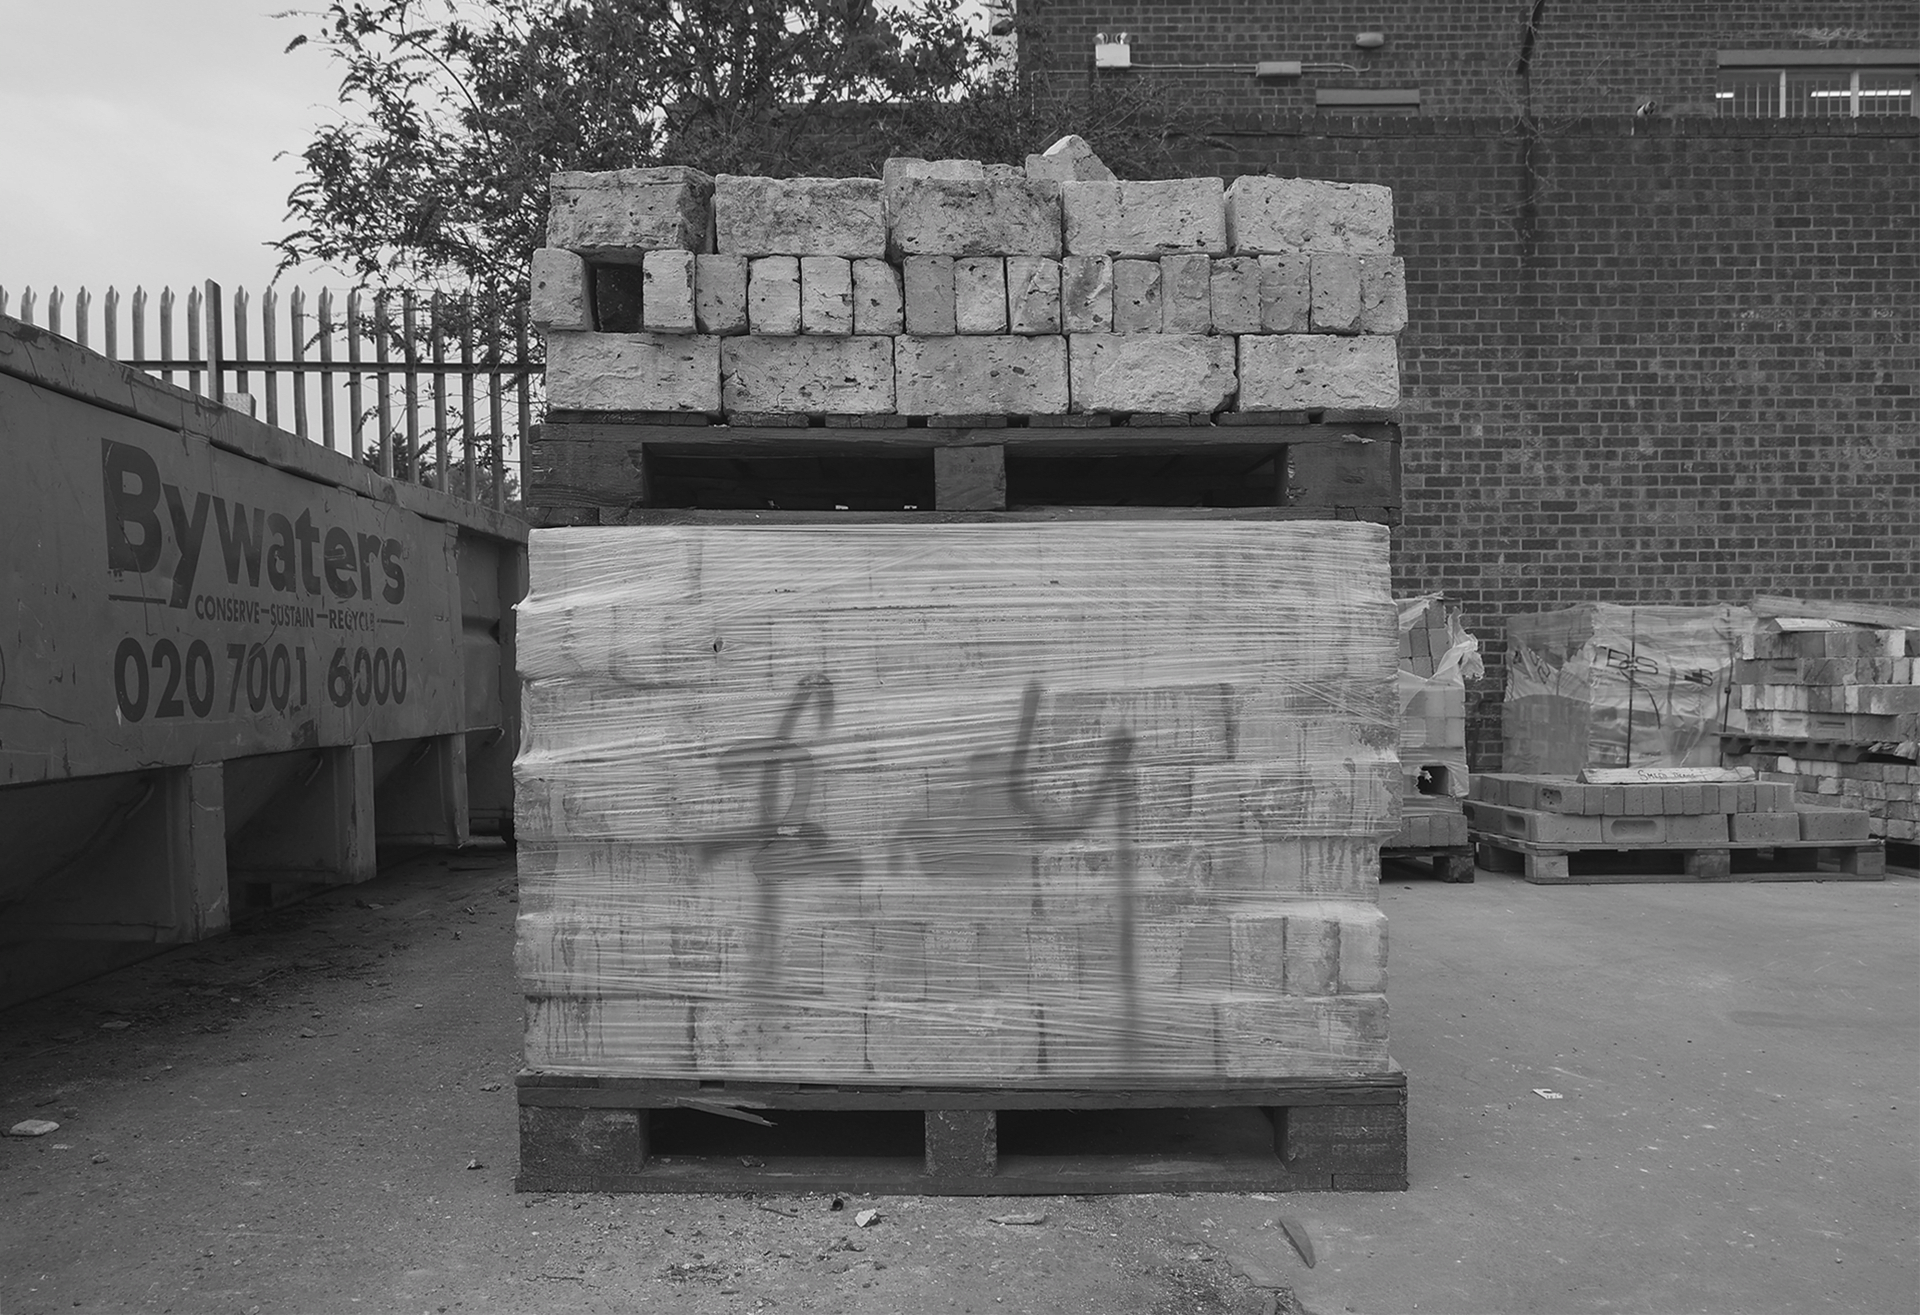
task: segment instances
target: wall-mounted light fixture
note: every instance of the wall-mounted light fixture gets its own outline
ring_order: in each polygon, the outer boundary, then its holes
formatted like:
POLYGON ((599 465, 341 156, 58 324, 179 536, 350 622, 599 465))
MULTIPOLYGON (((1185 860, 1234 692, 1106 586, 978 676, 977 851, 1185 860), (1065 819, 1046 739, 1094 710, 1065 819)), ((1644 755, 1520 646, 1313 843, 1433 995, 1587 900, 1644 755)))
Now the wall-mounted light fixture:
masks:
POLYGON ((1127 69, 1133 67, 1131 58, 1130 33, 1122 32, 1111 40, 1106 33, 1096 33, 1094 48, 1094 65, 1096 69, 1127 69))
POLYGON ((1376 50, 1382 48, 1386 43, 1385 33, 1374 31, 1357 33, 1354 39, 1354 44, 1357 48, 1365 50, 1376 50))

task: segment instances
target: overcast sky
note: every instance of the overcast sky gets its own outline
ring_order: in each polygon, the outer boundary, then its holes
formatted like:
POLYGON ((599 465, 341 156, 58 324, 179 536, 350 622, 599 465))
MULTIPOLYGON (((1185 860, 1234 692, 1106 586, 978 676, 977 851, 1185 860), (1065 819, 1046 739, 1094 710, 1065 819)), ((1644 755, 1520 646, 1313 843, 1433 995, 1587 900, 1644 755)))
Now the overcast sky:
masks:
MULTIPOLYGON (((337 78, 322 52, 310 46, 283 55, 284 46, 302 29, 298 19, 270 17, 295 0, 0 0, 0 196, 0 278, 16 314, 20 288, 33 286, 43 305, 47 288, 87 286, 98 300, 110 283, 127 295, 136 284, 180 290, 208 278, 257 290, 270 281, 276 258, 266 245, 284 232, 285 199, 297 179, 295 157, 333 104, 337 78)), ((309 272, 299 280, 311 287, 322 281, 309 272)))

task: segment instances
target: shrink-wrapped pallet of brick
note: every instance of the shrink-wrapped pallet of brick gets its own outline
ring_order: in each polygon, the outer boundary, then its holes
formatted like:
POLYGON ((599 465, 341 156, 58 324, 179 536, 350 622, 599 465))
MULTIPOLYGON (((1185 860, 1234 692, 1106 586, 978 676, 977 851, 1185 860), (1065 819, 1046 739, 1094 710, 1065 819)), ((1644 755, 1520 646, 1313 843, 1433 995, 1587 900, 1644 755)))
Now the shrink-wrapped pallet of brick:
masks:
POLYGON ((1457 608, 1440 595, 1430 594, 1397 600, 1400 635, 1399 699, 1401 710, 1402 827, 1386 844, 1388 849, 1423 850, 1467 845, 1467 822, 1460 803, 1468 794, 1465 683, 1484 674, 1477 639, 1462 626, 1457 608))
POLYGON ((517 948, 530 1068, 550 1073, 725 1080, 1021 1086, 1132 1080, 1190 1083, 1387 1073, 1386 928, 1378 903, 1378 844, 1399 825, 1397 650, 1385 528, 1360 522, 1166 522, 643 526, 535 531, 518 630, 526 712, 516 800, 522 886, 517 948))
POLYGON ((1507 681, 1502 713, 1504 769, 1508 772, 1575 775, 1587 768, 1715 766, 1721 761, 1720 733, 1739 712, 1731 693, 1731 672, 1740 639, 1752 625, 1752 613, 1736 606, 1641 606, 1587 603, 1556 611, 1508 618, 1507 681))

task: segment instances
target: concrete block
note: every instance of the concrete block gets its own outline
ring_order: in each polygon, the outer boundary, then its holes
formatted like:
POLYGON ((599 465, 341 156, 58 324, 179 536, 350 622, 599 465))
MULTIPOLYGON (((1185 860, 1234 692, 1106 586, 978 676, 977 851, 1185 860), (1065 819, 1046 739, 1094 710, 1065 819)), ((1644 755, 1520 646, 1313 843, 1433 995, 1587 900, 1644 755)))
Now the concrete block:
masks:
POLYGON ((1175 255, 1161 258, 1162 331, 1166 333, 1204 334, 1211 330, 1211 258, 1204 255, 1175 255))
POLYGON ((893 338, 881 336, 819 337, 772 337, 754 336, 720 339, 720 390, 722 406, 729 412, 832 414, 880 414, 894 410, 893 338))
POLYGON ((676 166, 600 172, 556 172, 551 179, 547 247, 566 249, 604 263, 640 263, 645 251, 655 249, 709 250, 710 203, 714 188, 713 178, 697 170, 676 166))
POLYGON ((1400 403, 1399 370, 1395 338, 1383 336, 1338 337, 1329 335, 1267 334, 1239 338, 1240 410, 1391 409, 1400 403))
POLYGON ((549 406, 558 410, 686 411, 718 414, 721 406, 719 338, 707 335, 582 333, 556 330, 547 334, 546 385, 549 406))
POLYGON ((1361 304, 1360 330, 1367 333, 1394 334, 1405 328, 1408 314, 1407 307, 1404 260, 1399 257, 1370 253, 1359 256, 1361 304))
POLYGON ((1257 333, 1262 331, 1262 273, 1259 260, 1251 257, 1227 257, 1211 261, 1210 278, 1211 327, 1214 332, 1224 334, 1257 333))
POLYGON ((1061 330, 1061 266, 1058 260, 1045 257, 1012 256, 1006 260, 1007 295, 1009 328, 1014 334, 1058 334, 1061 330))
POLYGON ((1047 186, 1020 179, 979 179, 911 178, 901 182, 891 196, 890 246, 896 255, 949 255, 953 256, 1022 255, 1058 256, 1061 252, 1060 198, 1047 186))
POLYGON ((747 299, 750 262, 744 257, 706 253, 696 256, 695 279, 695 316, 698 332, 715 335, 741 334, 748 331, 747 299))
POLYGON ((778 255, 801 256, 879 257, 885 254, 886 230, 880 180, 857 178, 812 178, 780 179, 720 175, 714 181, 713 206, 717 249, 722 253, 753 257, 778 255))
POLYGON ((1731 826, 1731 839, 1737 843, 1763 844, 1798 841, 1801 837, 1799 813, 1789 809, 1784 811, 1770 812, 1736 813, 1729 815, 1731 826))
POLYGON ((930 161, 915 157, 895 157, 884 161, 882 168, 882 184, 886 218, 890 227, 897 212, 897 199, 904 184, 914 180, 931 178, 964 181, 985 181, 986 170, 982 163, 974 160, 948 159, 930 161))
POLYGON ((959 257, 954 263, 955 330, 961 334, 1005 334, 1008 324, 1006 267, 1004 257, 959 257))
POLYGON ((1311 331, 1315 333, 1357 333, 1360 329, 1361 307, 1360 260, 1356 255, 1315 253, 1310 256, 1311 331))
POLYGON ((907 333, 923 335, 953 334, 956 330, 954 259, 948 256, 908 256, 902 262, 904 285, 904 322, 907 333))
POLYGON ((791 256, 772 256, 751 260, 750 265, 747 298, 747 315, 752 334, 789 337, 798 334, 801 328, 801 280, 799 258, 791 256))
POLYGON ((1261 273, 1260 293, 1262 330, 1269 333, 1307 333, 1310 329, 1310 258, 1302 253, 1258 256, 1261 273))
POLYGON ((1386 186, 1305 179, 1248 176, 1237 179, 1224 198, 1229 243, 1234 254, 1305 252, 1393 254, 1394 246, 1392 191, 1386 186))
POLYGON ((1184 253, 1227 254, 1223 184, 1217 177, 1140 181, 1072 181, 1060 184, 1068 254, 1145 258, 1184 253))
POLYGON ((530 272, 530 318, 535 327, 583 331, 594 329, 590 274, 584 259, 566 249, 540 248, 533 253, 530 272))
POLYGON ((1162 326, 1162 285, 1163 273, 1159 260, 1123 260, 1113 261, 1114 309, 1113 330, 1117 333, 1159 333, 1162 326))
POLYGON ((894 340, 898 412, 907 415, 1014 414, 1065 414, 1069 403, 1067 338, 1059 336, 901 336, 894 340))
POLYGON ((1060 183, 1070 181, 1114 181, 1115 176, 1084 139, 1077 135, 1070 134, 1059 139, 1043 153, 1027 155, 1025 162, 1025 174, 1030 180, 1060 183))
POLYGON ((1114 301, 1113 261, 1107 256, 1070 256, 1063 257, 1061 264, 1063 325, 1068 333, 1105 333, 1113 331, 1114 301))
POLYGON ((800 283, 801 295, 800 326, 802 334, 847 335, 853 331, 854 308, 851 262, 844 258, 828 256, 808 256, 800 258, 800 283))
POLYGON ((897 334, 904 331, 904 306, 900 272, 883 259, 868 258, 852 261, 853 297, 853 332, 857 334, 897 334))
POLYGON ((1809 841, 1866 841, 1869 837, 1870 817, 1865 811, 1845 808, 1823 808, 1798 804, 1797 809, 1801 840, 1809 841))
POLYGON ((1234 338, 1207 335, 1147 335, 1118 333, 1073 335, 1068 338, 1072 410, 1076 412, 1164 412, 1209 413, 1223 408, 1234 395, 1236 384, 1234 338))
POLYGON ((695 254, 685 250, 657 250, 646 253, 643 263, 642 321, 645 331, 659 333, 693 333, 695 329, 695 254))

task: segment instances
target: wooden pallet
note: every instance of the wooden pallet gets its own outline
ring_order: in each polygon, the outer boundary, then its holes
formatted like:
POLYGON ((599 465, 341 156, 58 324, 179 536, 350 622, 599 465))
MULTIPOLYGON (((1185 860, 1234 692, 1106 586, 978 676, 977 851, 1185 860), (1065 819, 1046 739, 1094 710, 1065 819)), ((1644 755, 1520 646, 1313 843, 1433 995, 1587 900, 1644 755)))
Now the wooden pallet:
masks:
POLYGON ((755 417, 756 423, 705 424, 706 417, 595 416, 561 413, 530 435, 526 467, 530 513, 543 525, 682 523, 689 512, 738 517, 1036 518, 1147 508, 1272 519, 1345 518, 1397 524, 1400 504, 1399 428, 1388 420, 1326 420, 1323 413, 1278 413, 1232 417, 1129 417, 995 417, 828 417, 843 423, 813 423, 806 417, 755 417))
POLYGON ((1691 882, 1884 880, 1885 852, 1882 841, 1830 842, 1779 842, 1771 845, 1643 846, 1572 848, 1544 846, 1503 835, 1475 832, 1478 864, 1490 871, 1516 872, 1530 883, 1554 885, 1691 882))
POLYGON ((947 1195, 1033 1195, 1197 1191, 1387 1191, 1407 1188, 1407 1094, 1405 1073, 1396 1067, 1379 1075, 1186 1087, 1147 1085, 1121 1089, 996 1090, 721 1083, 523 1073, 517 1078, 520 1128, 518 1190, 681 1193, 829 1191, 947 1195))
POLYGON ((1475 863, 1473 845, 1438 847, 1383 847, 1381 853, 1383 862, 1394 860, 1427 867, 1431 876, 1440 881, 1452 883, 1470 883, 1474 881, 1475 863))

